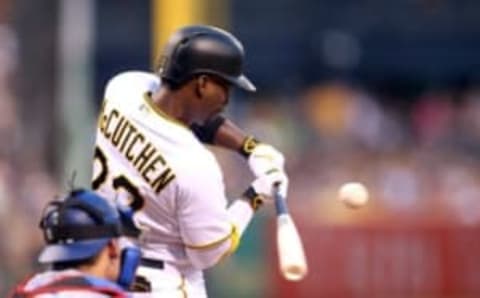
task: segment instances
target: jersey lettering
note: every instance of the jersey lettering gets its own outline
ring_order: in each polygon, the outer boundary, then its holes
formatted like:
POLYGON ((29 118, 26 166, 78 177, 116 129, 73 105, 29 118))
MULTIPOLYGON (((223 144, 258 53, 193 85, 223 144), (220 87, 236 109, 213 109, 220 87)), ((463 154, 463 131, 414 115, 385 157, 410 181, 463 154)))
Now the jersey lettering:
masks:
POLYGON ((145 136, 126 118, 116 109, 112 109, 108 115, 104 114, 100 117, 99 126, 99 130, 112 145, 127 159, 140 174, 143 179, 152 187, 157 194, 169 184, 175 178, 175 174, 166 162, 164 158, 158 151, 151 142, 147 141, 145 136))
MULTIPOLYGON (((142 209, 144 205, 144 198, 140 194, 139 190, 133 183, 129 181, 127 177, 123 175, 119 175, 113 179, 112 184, 113 188, 117 191, 123 189, 127 191, 129 195, 129 200, 128 205, 135 211, 142 209)), ((103 183, 107 180, 108 172, 109 170, 106 156, 97 145, 95 148, 94 162, 98 160, 100 167, 100 172, 94 179, 93 177, 92 186, 93 190, 98 190, 103 183)))

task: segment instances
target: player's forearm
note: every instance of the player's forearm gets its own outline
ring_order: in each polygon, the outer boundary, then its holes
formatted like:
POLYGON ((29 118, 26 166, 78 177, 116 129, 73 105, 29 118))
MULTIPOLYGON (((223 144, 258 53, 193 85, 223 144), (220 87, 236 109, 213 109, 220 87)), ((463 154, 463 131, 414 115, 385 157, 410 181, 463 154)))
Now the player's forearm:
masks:
POLYGON ((245 132, 231 121, 229 119, 225 119, 222 125, 218 129, 215 135, 214 142, 215 145, 235 151, 239 151, 242 147, 245 140, 248 136, 245 132))

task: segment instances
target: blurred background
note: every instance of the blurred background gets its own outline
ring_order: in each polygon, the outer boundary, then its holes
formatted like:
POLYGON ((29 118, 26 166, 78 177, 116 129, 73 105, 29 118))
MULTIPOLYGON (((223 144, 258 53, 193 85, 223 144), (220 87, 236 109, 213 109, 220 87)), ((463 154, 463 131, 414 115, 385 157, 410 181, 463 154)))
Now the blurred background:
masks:
MULTIPOLYGON (((246 72, 260 90, 256 94, 234 93, 228 115, 259 138, 273 144, 285 153, 290 180, 290 206, 305 243, 311 274, 300 283, 288 283, 279 275, 276 258, 274 217, 271 210, 261 210, 247 231, 237 254, 208 273, 208 283, 211 297, 303 297, 360 298, 368 297, 463 298, 480 297, 480 120, 480 2, 473 0, 415 0, 393 1, 369 0, 182 0, 134 1, 54 0, 48 1, 0 0, 0 207, 0 296, 33 270, 38 270, 35 259, 42 242, 38 222, 43 205, 69 188, 72 179, 76 185, 88 185, 96 116, 106 81, 119 72, 127 70, 152 70, 162 44, 170 33, 181 25, 200 23, 216 25, 232 31, 244 43, 247 57, 246 72), (336 200, 336 191, 343 182, 362 181, 371 191, 371 200, 364 209, 348 210, 336 200)), ((219 159, 225 174, 229 197, 236 198, 252 179, 244 160, 230 152, 212 148, 219 159)))

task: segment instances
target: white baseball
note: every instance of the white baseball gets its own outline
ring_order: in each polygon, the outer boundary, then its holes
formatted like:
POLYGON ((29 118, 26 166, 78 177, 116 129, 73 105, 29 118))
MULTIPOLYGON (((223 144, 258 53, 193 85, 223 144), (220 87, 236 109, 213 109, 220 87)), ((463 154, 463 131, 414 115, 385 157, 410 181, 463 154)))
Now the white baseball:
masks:
POLYGON ((356 182, 349 182, 344 184, 339 188, 338 195, 338 199, 345 204, 348 208, 358 208, 362 207, 367 204, 369 198, 369 194, 367 189, 362 183, 356 182))

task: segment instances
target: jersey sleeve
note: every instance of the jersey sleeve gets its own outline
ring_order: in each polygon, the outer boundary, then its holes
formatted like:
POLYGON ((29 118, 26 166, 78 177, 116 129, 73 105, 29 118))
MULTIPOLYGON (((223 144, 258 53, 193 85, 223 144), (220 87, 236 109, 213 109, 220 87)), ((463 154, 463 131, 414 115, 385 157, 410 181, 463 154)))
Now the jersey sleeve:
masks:
POLYGON ((181 235, 185 244, 187 254, 195 267, 199 269, 204 269, 212 266, 219 262, 224 256, 228 255, 234 251, 238 245, 240 236, 237 226, 227 210, 227 201, 225 197, 225 189, 221 173, 218 164, 197 164, 197 170, 190 170, 191 174, 187 176, 188 181, 181 181, 187 186, 182 191, 181 199, 178 204, 178 216, 181 235), (201 173, 199 176, 193 173, 201 173))

